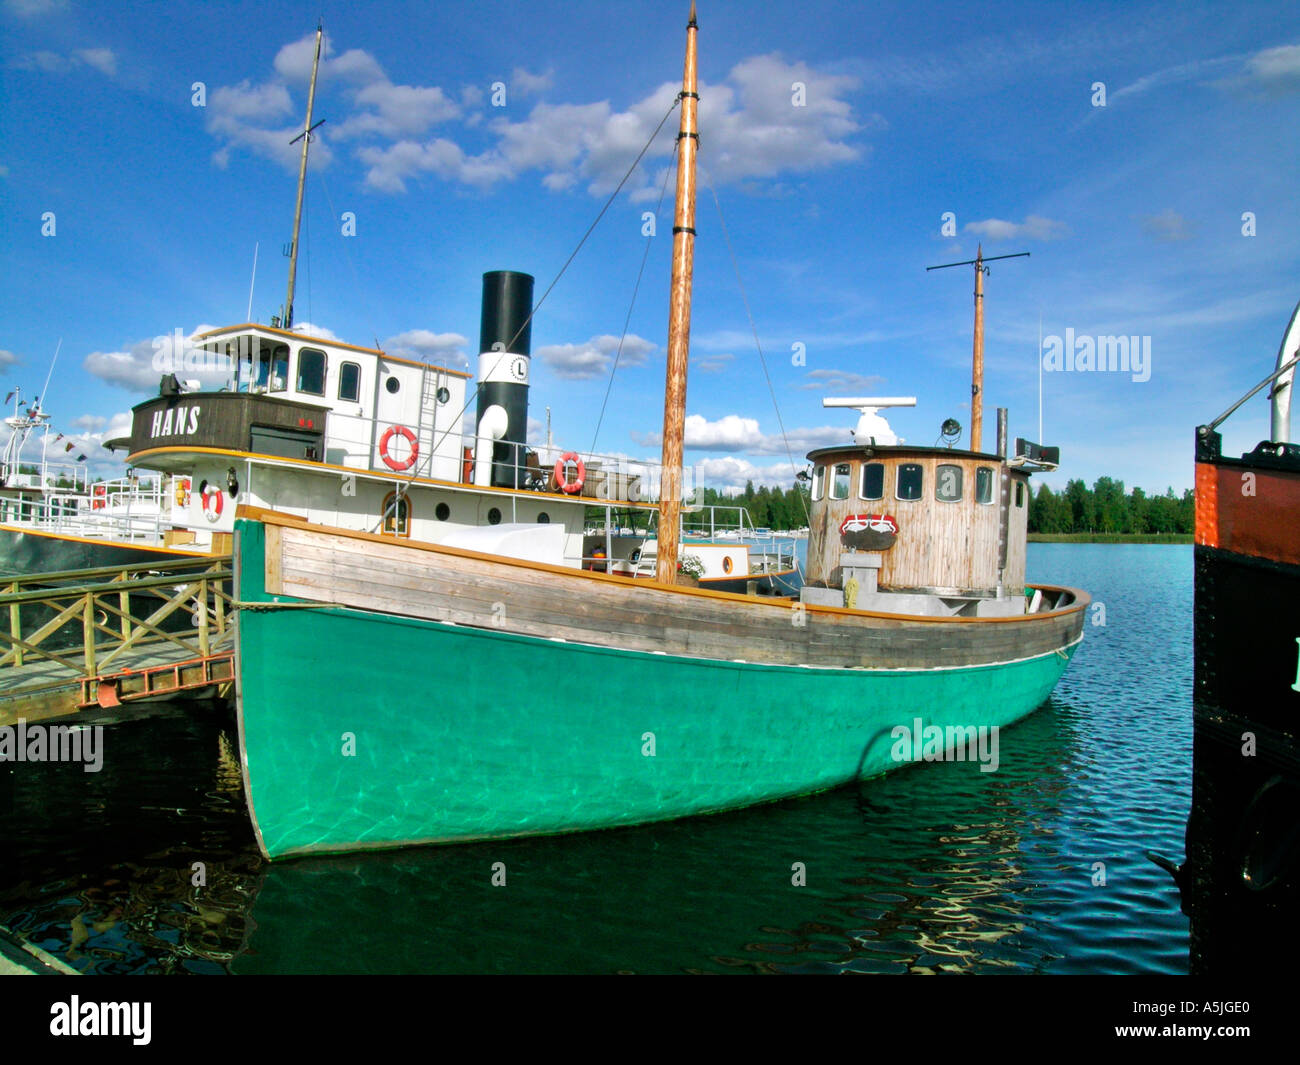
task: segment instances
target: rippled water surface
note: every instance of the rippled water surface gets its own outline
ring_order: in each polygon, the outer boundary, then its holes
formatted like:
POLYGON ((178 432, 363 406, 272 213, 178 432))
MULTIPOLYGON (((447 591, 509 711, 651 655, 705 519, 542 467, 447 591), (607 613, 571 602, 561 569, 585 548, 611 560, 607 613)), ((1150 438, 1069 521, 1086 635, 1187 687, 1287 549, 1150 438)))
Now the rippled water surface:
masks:
POLYGON ((1183 546, 1036 544, 1030 546, 1030 579, 1086 588, 1096 601, 1083 645, 1049 703, 1000 737, 1000 768, 985 774, 972 762, 920 764, 850 789, 732 814, 623 831, 267 864, 258 857, 244 808, 231 719, 207 706, 175 704, 166 714, 108 728, 105 768, 95 775, 70 765, 0 765, 0 922, 84 972, 921 972, 1180 973, 1187 969, 1187 927, 1171 879, 1144 856, 1151 849, 1181 861, 1191 782, 1192 548, 1183 546), (504 863, 506 884, 493 887, 493 863, 504 863), (795 886, 797 862, 807 885, 795 886))

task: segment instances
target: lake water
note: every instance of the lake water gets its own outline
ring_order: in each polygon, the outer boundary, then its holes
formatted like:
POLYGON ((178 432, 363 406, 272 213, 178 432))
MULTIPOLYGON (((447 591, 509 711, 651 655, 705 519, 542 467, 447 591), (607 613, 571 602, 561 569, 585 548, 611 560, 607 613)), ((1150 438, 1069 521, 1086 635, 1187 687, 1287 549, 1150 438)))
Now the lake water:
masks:
POLYGON ((110 757, 97 775, 68 764, 0 764, 0 922, 85 973, 597 972, 920 972, 1181 973, 1187 970, 1188 927, 1172 880, 1144 856, 1150 849, 1181 862, 1191 783, 1192 551, 1191 546, 1031 544, 1030 579, 1085 587, 1105 609, 1091 611, 1084 643, 1049 703, 1001 736, 999 770, 982 774, 972 762, 922 764, 836 792, 727 815, 603 833, 267 864, 258 857, 243 803, 232 720, 201 705, 174 704, 167 713, 107 729, 110 757), (796 861, 806 867, 806 887, 791 884, 796 861), (506 886, 490 883, 497 862, 506 864, 506 886))

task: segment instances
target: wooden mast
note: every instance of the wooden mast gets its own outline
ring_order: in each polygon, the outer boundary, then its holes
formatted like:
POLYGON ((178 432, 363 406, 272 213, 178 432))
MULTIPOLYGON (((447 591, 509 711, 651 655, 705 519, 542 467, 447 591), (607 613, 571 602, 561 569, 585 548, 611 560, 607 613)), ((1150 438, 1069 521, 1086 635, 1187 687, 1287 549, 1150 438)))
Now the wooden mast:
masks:
POLYGON ((657 581, 667 584, 676 583, 683 470, 683 447, 693 264, 695 201, 695 158, 698 147, 697 114, 698 102, 696 48, 697 26, 695 4, 692 0, 688 25, 678 140, 678 159, 666 379, 656 575, 657 581))
POLYGON ((988 271, 987 262, 1019 257, 1029 257, 1030 253, 1017 253, 986 258, 982 255, 982 244, 978 244, 977 259, 926 267, 927 271, 971 264, 975 267, 975 290, 974 295, 975 307, 973 348, 970 450, 977 452, 981 449, 984 363, 984 300, 983 277, 988 271))
POLYGON ((980 451, 982 434, 982 398, 984 362, 984 342, 983 287, 984 269, 982 251, 982 244, 978 244, 975 263, 974 324, 972 383, 970 449, 976 452, 980 451))
POLYGON ((292 328, 298 246, 304 188, 312 123, 314 96, 321 50, 323 29, 322 24, 318 22, 314 63, 310 82, 308 103, 303 133, 297 139, 303 140, 292 239, 290 247, 290 262, 287 294, 282 325, 286 330, 292 328))

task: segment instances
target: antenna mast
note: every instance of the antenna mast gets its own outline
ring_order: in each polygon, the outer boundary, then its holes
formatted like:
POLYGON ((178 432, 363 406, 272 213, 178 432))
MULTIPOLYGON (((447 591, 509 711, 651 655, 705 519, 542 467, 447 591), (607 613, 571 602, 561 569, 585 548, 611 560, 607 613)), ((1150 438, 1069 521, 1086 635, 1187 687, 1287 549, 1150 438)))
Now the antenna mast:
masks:
POLYGON ((303 142, 302 148, 292 240, 289 251, 290 263, 287 294, 282 325, 285 330, 292 328, 294 296, 300 225, 309 147, 312 131, 316 128, 311 122, 323 34, 322 24, 318 22, 314 63, 310 82, 308 103, 303 133, 289 143, 303 142))
POLYGON ((972 413, 970 451, 980 452, 982 440, 983 365, 983 342, 984 326, 983 303, 983 276, 988 273, 987 262, 1018 257, 1029 257, 1030 253, 1017 253, 986 258, 982 256, 982 245, 977 245, 977 259, 927 267, 927 271, 963 265, 975 265, 973 362, 972 377, 972 413))
POLYGON ((698 147, 697 117, 698 99, 696 45, 698 28, 693 0, 689 18, 681 100, 682 105, 678 141, 678 159, 666 379, 656 574, 658 582, 672 585, 676 580, 682 479, 686 385, 689 344, 695 209, 695 158, 698 147))

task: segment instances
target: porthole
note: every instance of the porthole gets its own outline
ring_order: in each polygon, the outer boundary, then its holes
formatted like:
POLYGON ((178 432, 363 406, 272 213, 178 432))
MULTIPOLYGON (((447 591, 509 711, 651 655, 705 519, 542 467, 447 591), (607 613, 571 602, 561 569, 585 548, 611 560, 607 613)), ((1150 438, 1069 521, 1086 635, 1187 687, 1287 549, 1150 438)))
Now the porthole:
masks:
POLYGON ((446 404, 450 399, 450 391, 445 387, 439 387, 436 394, 437 402, 440 404, 446 404))
POLYGON ((540 512, 537 518, 537 524, 549 524, 551 520, 547 512, 540 512))
POLYGON ((386 390, 391 394, 396 394, 400 388, 400 382, 395 376, 391 376, 386 379, 385 386, 386 390))
POLYGON ((439 502, 435 509, 435 516, 438 521, 446 521, 450 516, 450 510, 449 505, 445 502, 439 502))
POLYGON ((490 525, 496 525, 500 523, 502 519, 502 515, 500 509, 493 506, 488 513, 488 521, 490 525))

